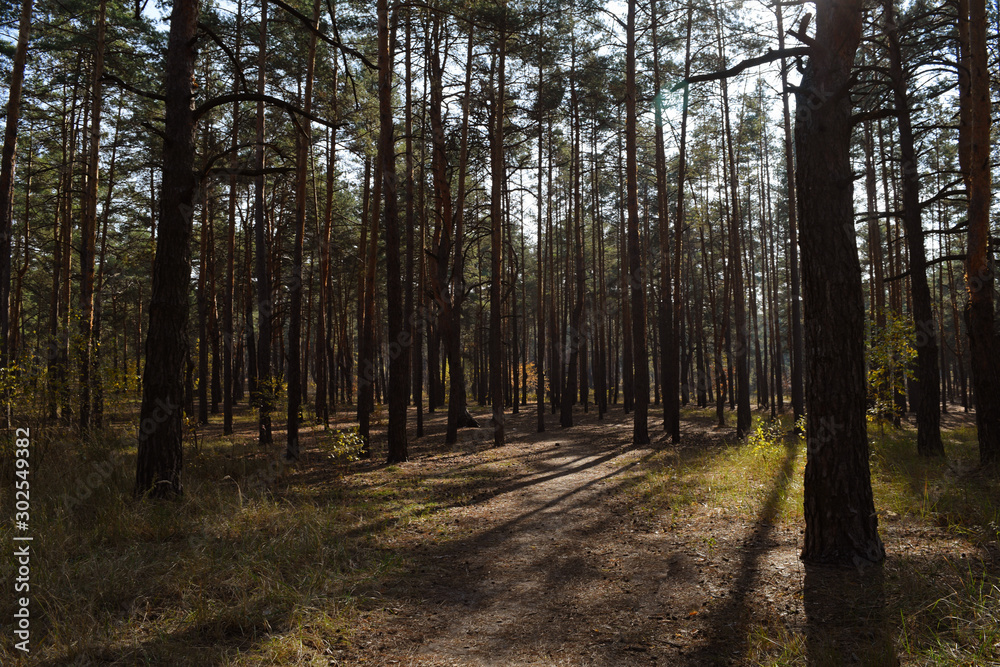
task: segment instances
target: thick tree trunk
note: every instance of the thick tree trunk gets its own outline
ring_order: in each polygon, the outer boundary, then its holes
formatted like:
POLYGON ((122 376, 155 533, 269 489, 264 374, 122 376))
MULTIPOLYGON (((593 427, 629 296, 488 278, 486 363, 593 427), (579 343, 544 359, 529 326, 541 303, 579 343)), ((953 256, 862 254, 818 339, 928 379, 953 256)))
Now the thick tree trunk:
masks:
POLYGON ((187 350, 188 290, 190 271, 191 212, 195 198, 194 151, 195 120, 192 109, 194 68, 196 55, 195 37, 199 11, 199 0, 176 0, 172 10, 166 62, 166 108, 159 229, 154 265, 140 418, 135 492, 137 496, 164 497, 181 493, 182 444, 183 426, 181 408, 184 393, 183 368, 187 350))
POLYGON ((804 485, 805 543, 801 558, 806 562, 850 566, 884 559, 871 490, 866 417, 866 386, 864 353, 865 319, 861 273, 853 221, 853 177, 850 150, 852 128, 849 89, 852 67, 862 28, 862 1, 846 0, 817 5, 817 33, 796 99, 796 178, 804 269, 807 433, 807 461, 804 485))
POLYGON ((389 381, 387 390, 388 408, 388 463, 406 462, 407 458, 406 416, 408 373, 403 348, 410 346, 409 333, 404 327, 400 244, 395 147, 391 92, 393 53, 391 45, 394 26, 390 26, 388 0, 377 0, 378 19, 379 107, 380 129, 379 137, 385 204, 386 286, 389 351, 389 381))

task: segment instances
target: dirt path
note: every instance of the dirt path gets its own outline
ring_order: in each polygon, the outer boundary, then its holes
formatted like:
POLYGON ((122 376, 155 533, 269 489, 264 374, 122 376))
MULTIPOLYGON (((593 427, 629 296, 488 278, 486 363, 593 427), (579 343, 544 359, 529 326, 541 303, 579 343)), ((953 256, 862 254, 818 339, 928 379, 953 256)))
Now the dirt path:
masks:
MULTIPOLYGON (((393 546, 412 566, 405 574, 358 592, 378 602, 363 620, 351 648, 339 652, 333 664, 477 665, 686 665, 745 664, 753 624, 791 629, 811 645, 810 656, 822 655, 840 635, 869 648, 887 645, 885 664, 894 664, 881 579, 805 568, 798 559, 800 527, 776 524, 771 515, 782 489, 775 488, 761 516, 737 518, 725 509, 697 505, 682 512, 672 525, 652 525, 629 507, 626 489, 642 478, 645 463, 664 443, 647 448, 631 448, 631 421, 620 418, 599 423, 590 415, 573 429, 531 434, 533 421, 523 415, 507 448, 413 457, 408 473, 432 479, 439 469, 490 470, 486 492, 438 513, 431 521, 403 534, 393 546)), ((686 447, 721 446, 721 436, 708 425, 686 424, 686 447)))
POLYGON ((548 664, 674 664, 679 657, 696 650, 707 639, 700 617, 722 592, 722 578, 709 555, 681 535, 634 523, 622 497, 623 488, 635 482, 643 461, 655 450, 631 448, 631 424, 624 420, 600 424, 589 418, 573 429, 514 437, 499 465, 514 469, 508 480, 486 496, 450 511, 439 521, 462 537, 433 542, 418 534, 406 548, 417 553, 416 566, 406 577, 372 590, 393 612, 364 635, 368 644, 355 659, 386 664, 487 665, 548 664))

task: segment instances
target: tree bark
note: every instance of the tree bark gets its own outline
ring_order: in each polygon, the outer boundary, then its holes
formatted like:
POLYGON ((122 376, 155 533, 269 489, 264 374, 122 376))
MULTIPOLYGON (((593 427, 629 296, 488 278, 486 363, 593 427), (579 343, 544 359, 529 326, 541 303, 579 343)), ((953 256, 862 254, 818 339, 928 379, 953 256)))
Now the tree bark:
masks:
POLYGON ((544 270, 542 225, 543 215, 543 151, 544 117, 542 100, 541 96, 544 82, 542 52, 542 46, 544 39, 544 18, 539 19, 538 58, 538 137, 536 241, 537 245, 536 266, 536 345, 535 356, 537 416, 536 423, 536 431, 540 433, 545 431, 545 399, 544 395, 545 383, 545 309, 543 300, 544 288, 544 270))
POLYGON ((493 126, 490 131, 491 177, 491 267, 490 310, 489 374, 494 436, 494 446, 499 447, 505 445, 504 399, 502 367, 503 363, 502 324, 503 212, 502 208, 505 171, 504 148, 503 144, 504 134, 507 35, 506 30, 506 0, 502 1, 498 39, 497 82, 493 101, 492 118, 493 126))
POLYGON ((453 264, 448 299, 442 313, 442 323, 445 327, 444 336, 450 378, 449 397, 445 444, 457 443, 457 429, 463 427, 478 428, 479 424, 469 413, 467 406, 467 390, 461 348, 462 309, 465 296, 465 257, 464 253, 466 181, 468 165, 469 124, 473 55, 473 42, 474 28, 470 23, 466 55, 466 69, 465 88, 462 105, 462 119, 459 154, 458 189, 452 215, 454 231, 453 264))
MULTIPOLYGON (((680 437, 680 415, 677 332, 674 321, 675 314, 669 242, 667 177, 662 114, 662 97, 658 92, 655 101, 655 163, 659 233, 660 277, 660 292, 658 302, 658 316, 660 351, 660 375, 663 388, 663 430, 671 435, 673 442, 678 442, 680 437)), ((656 0, 651 0, 651 24, 653 51, 654 90, 661 91, 660 63, 657 32, 658 18, 656 0)), ((678 179, 683 190, 683 174, 678 179)), ((686 108, 683 113, 686 124, 686 108)), ((683 206, 681 197, 679 207, 683 206)))
POLYGON ((883 561, 884 548, 878 534, 870 480, 866 416, 866 385, 864 352, 865 326, 863 294, 853 215, 853 176, 850 152, 852 127, 849 89, 853 65, 862 30, 862 0, 843 0, 817 5, 817 32, 796 99, 796 179, 803 260, 806 359, 807 461, 804 482, 805 545, 801 557, 805 562, 847 566, 883 561))
MULTIPOLYGON (((258 437, 261 447, 272 444, 271 419, 275 393, 271 373, 272 318, 274 310, 270 265, 267 258, 266 225, 264 193, 264 176, 261 172, 255 179, 254 228, 256 293, 257 316, 257 364, 256 383, 258 407, 258 437)), ((260 35, 258 57, 258 93, 263 95, 265 90, 267 39, 267 0, 261 0, 260 35)), ((262 172, 264 166, 264 129, 265 117, 263 101, 258 101, 256 113, 256 144, 255 167, 262 172)))
POLYGON ((385 204, 386 288, 389 347, 388 421, 388 463, 406 462, 407 457, 406 419, 408 370, 402 349, 410 345, 409 334, 404 327, 399 224, 397 188, 398 183, 395 165, 395 146, 391 96, 393 53, 391 43, 394 26, 390 26, 388 0, 377 0, 378 19, 379 105, 380 131, 379 137, 385 204))
POLYGON ((154 265, 140 418, 135 492, 137 496, 165 497, 182 493, 181 475, 183 426, 181 409, 184 391, 183 368, 187 350, 188 295, 191 259, 192 211, 196 187, 194 171, 194 142, 195 122, 192 109, 194 68, 196 56, 195 38, 199 12, 199 0, 176 0, 172 9, 166 61, 166 105, 159 229, 154 265))
POLYGON ((627 284, 631 297, 631 301, 634 402, 633 431, 633 444, 639 446, 649 444, 650 440, 648 432, 649 375, 646 330, 646 301, 644 288, 645 278, 642 274, 639 235, 636 111, 636 53, 635 0, 628 0, 626 35, 626 187, 628 221, 627 230, 628 261, 629 271, 627 284))
MULTIPOLYGON (((801 303, 801 289, 798 234, 798 204, 796 199, 795 168, 789 96, 783 92, 782 97, 782 106, 786 178, 788 186, 789 264, 791 313, 791 356, 790 360, 791 400, 793 412, 793 419, 796 424, 805 413, 804 403, 803 360, 803 337, 801 303)), ((785 51, 785 32, 783 28, 783 4, 775 3, 775 9, 780 50, 785 51)), ((781 63, 782 91, 788 91, 788 83, 786 59, 782 58, 781 63)))
MULTIPOLYGON (((306 59, 306 77, 303 104, 306 115, 298 120, 299 126, 296 133, 295 233, 291 276, 289 285, 290 311, 288 357, 287 424, 287 434, 285 458, 289 460, 297 460, 300 454, 299 429, 302 398, 302 365, 301 346, 302 300, 303 285, 302 276, 303 248, 306 217, 308 157, 312 137, 311 124, 308 117, 312 111, 313 85, 317 37, 315 31, 311 31, 306 59)), ((314 0, 312 26, 318 31, 320 0, 314 0)))
POLYGON ((990 135, 991 117, 990 80, 986 39, 987 18, 984 0, 959 0, 960 37, 963 43, 962 62, 958 70, 968 72, 965 82, 960 75, 960 104, 965 109, 960 124, 960 156, 964 157, 962 168, 968 192, 968 215, 969 223, 967 240, 966 279, 969 296, 965 319, 969 337, 971 361, 971 377, 975 395, 976 417, 981 463, 993 465, 1000 463, 1000 361, 997 354, 999 340, 995 332, 994 271, 990 250, 990 217, 991 195, 990 135))
MULTIPOLYGON (((239 103, 234 101, 232 111, 232 134, 230 144, 231 153, 228 198, 227 251, 227 265, 223 304, 223 435, 233 434, 234 381, 234 369, 233 350, 235 342, 234 313, 237 189, 237 151, 239 135, 239 103)), ((238 0, 235 21, 235 34, 236 38, 235 51, 237 61, 239 61, 241 50, 242 22, 242 0, 238 0)), ((239 93, 239 78, 233 78, 233 93, 239 93)))
MULTIPOLYGON (((729 234, 730 240, 732 292, 736 334, 735 349, 737 418, 736 437, 743 438, 749 433, 751 422, 751 412, 749 382, 749 356, 748 333, 742 255, 742 212, 736 167, 735 150, 730 120, 728 90, 728 82, 722 79, 722 91, 724 122, 728 155, 729 178, 731 195, 730 227, 729 234)), ((720 25, 720 53, 724 51, 720 25)))
MULTIPOLYGON (((101 137, 101 118, 103 106, 102 89, 106 26, 106 0, 101 0, 98 9, 91 87, 91 108, 89 128, 89 146, 87 154, 87 168, 80 222, 81 230, 80 253, 81 264, 80 301, 80 383, 81 399, 79 417, 80 430, 85 431, 91 427, 92 373, 91 365, 94 295, 94 273, 96 238, 100 135, 101 137)), ((7 304, 5 299, 0 304, 7 304)))

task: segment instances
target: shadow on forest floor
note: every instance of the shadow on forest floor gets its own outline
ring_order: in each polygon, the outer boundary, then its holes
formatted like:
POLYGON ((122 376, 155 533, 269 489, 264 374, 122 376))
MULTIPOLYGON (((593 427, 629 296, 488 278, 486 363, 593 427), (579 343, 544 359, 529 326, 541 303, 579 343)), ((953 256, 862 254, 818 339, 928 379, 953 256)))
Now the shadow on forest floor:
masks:
MULTIPOLYGON (((630 418, 578 414, 576 427, 560 430, 550 414, 546 433, 534 433, 535 412, 509 417, 510 443, 502 449, 483 447, 483 435, 465 430, 457 447, 443 446, 443 413, 427 418, 427 436, 411 442, 411 462, 394 466, 372 462, 337 463, 316 433, 298 465, 277 467, 254 445, 251 421, 232 441, 214 437, 188 460, 188 493, 174 504, 135 504, 128 501, 128 471, 119 471, 77 509, 41 508, 46 534, 38 559, 37 664, 356 664, 367 663, 503 665, 536 664, 692 665, 727 664, 892 665, 898 654, 918 661, 981 664, 997 659, 999 603, 995 543, 988 539, 989 507, 957 524, 946 517, 978 501, 980 490, 963 497, 961 482, 942 462, 915 461, 906 447, 906 432, 873 444, 873 476, 888 562, 864 573, 805 567, 799 562, 803 449, 797 440, 735 443, 730 429, 717 430, 711 411, 685 411, 681 446, 672 446, 651 419, 652 447, 632 448, 630 418)), ((948 445, 960 460, 967 445, 959 423, 948 445)), ((9 638, 2 639, 0 658, 14 656, 9 638)), ((993 480, 976 478, 984 493, 995 489, 993 480)))

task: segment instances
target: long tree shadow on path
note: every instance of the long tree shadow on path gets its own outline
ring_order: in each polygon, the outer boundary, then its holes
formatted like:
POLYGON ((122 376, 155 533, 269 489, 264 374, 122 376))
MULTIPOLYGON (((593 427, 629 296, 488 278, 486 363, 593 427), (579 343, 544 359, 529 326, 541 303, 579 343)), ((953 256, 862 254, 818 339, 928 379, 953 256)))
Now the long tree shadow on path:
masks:
POLYGON ((612 438, 595 447, 591 431, 559 432, 560 448, 548 454, 545 461, 534 461, 535 474, 500 486, 466 509, 473 515, 458 514, 456 521, 484 526, 461 538, 420 542, 413 547, 413 568, 401 576, 376 583, 366 594, 400 615, 379 626, 395 628, 391 637, 365 637, 371 642, 386 644, 378 651, 406 663, 453 664, 514 664, 579 659, 581 651, 591 656, 606 655, 601 664, 643 664, 627 659, 644 650, 656 628, 650 604, 638 602, 628 578, 617 577, 621 562, 630 555, 608 540, 609 535, 619 536, 627 525, 627 517, 610 505, 635 478, 631 474, 656 452, 635 451, 612 438), (613 611, 625 609, 632 613, 645 606, 644 628, 634 628, 634 633, 609 631, 613 611))
MULTIPOLYGON (((889 622, 883 571, 880 566, 857 570, 803 565, 802 596, 805 615, 804 628, 798 628, 804 633, 808 665, 824 666, 857 664, 881 667, 899 664, 893 640, 893 631, 889 622)), ((761 573, 766 565, 765 560, 771 551, 789 546, 774 537, 780 505, 792 479, 798 454, 797 442, 791 438, 786 441, 785 458, 762 508, 747 537, 727 601, 711 613, 712 623, 706 631, 706 641, 693 656, 690 665, 736 664, 749 654, 752 625, 762 620, 759 596, 765 586, 761 573)))
POLYGON ((746 538, 726 602, 711 612, 711 625, 705 630, 706 640, 692 658, 692 664, 729 664, 737 657, 746 655, 750 628, 755 615, 754 594, 758 586, 758 575, 762 559, 771 550, 781 545, 773 536, 781 502, 791 482, 798 454, 798 447, 794 438, 788 437, 785 443, 784 460, 761 510, 746 538))

